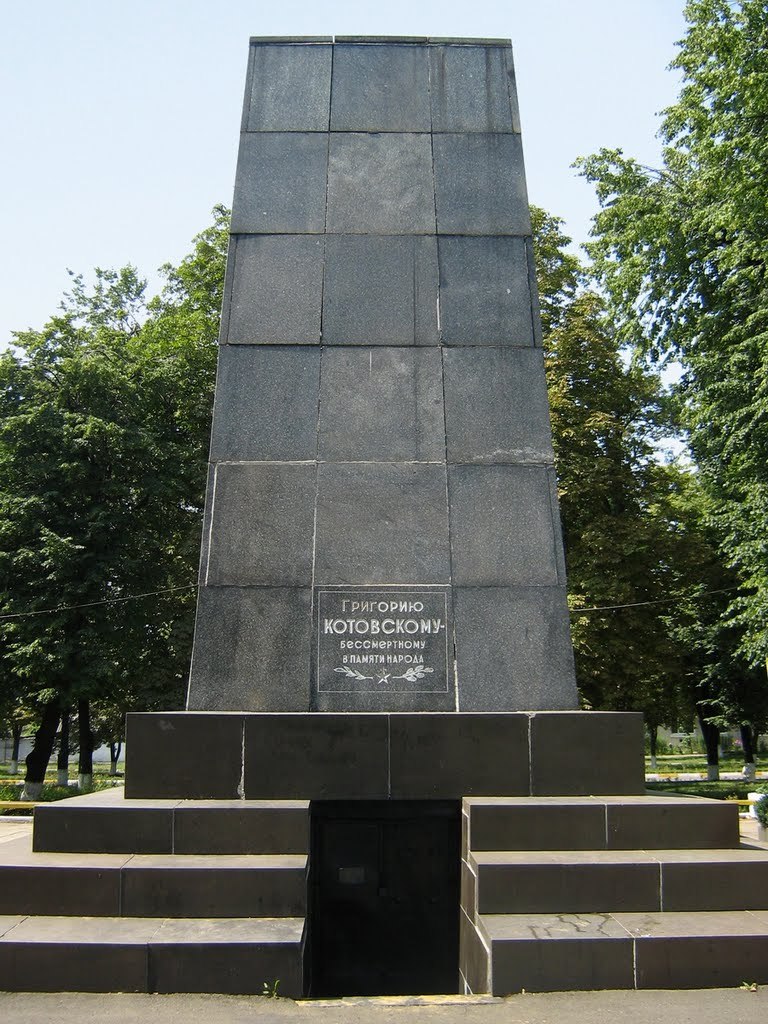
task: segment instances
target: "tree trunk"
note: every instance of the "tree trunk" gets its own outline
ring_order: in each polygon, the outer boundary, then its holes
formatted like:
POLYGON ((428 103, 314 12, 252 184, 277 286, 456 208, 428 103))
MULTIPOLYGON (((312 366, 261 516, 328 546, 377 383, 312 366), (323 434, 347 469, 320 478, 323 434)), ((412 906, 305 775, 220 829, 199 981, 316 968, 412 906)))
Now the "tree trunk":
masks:
POLYGON ((61 726, 59 736, 59 749, 57 763, 57 785, 62 786, 68 786, 69 743, 70 721, 70 708, 66 707, 62 709, 61 718, 61 726))
POLYGON ((121 740, 116 742, 110 742, 110 776, 116 776, 118 773, 118 762, 122 748, 122 744, 121 740))
POLYGON ((745 779, 751 781, 755 780, 756 770, 754 749, 753 732, 750 724, 740 724, 740 732, 742 743, 744 762, 744 767, 741 773, 745 779))
POLYGON ((650 762, 651 770, 655 772, 657 769, 657 749, 658 727, 657 725, 648 724, 647 726, 649 738, 650 762))
POLYGON ((706 721, 700 708, 697 713, 706 748, 707 762, 707 781, 717 781, 719 777, 719 728, 711 723, 706 721))
POLYGON ((14 723, 12 726, 12 753, 10 769, 11 775, 18 775, 18 767, 20 746, 22 734, 22 725, 14 723))
POLYGON ((36 800, 40 795, 45 778, 45 774, 52 753, 60 717, 60 709, 58 700, 52 700, 44 706, 41 721, 35 735, 33 748, 26 759, 26 771, 25 780, 22 796, 23 800, 36 800))
POLYGON ((92 789, 93 779, 93 734, 90 727, 90 714, 89 701, 85 699, 78 699, 78 708, 79 752, 78 777, 78 788, 82 791, 88 791, 92 789))

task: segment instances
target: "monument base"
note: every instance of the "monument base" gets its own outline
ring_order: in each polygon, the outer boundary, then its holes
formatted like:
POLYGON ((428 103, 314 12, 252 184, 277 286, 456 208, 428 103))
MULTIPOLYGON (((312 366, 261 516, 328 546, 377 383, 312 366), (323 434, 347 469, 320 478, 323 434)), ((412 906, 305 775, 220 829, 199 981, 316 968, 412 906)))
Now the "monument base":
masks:
POLYGON ((461 799, 473 795, 496 796, 619 794, 641 794, 644 790, 644 734, 641 714, 600 712, 423 713, 178 713, 128 714, 126 741, 126 796, 130 798, 224 799, 387 800, 461 799))
POLYGON ((32 849, 27 837, 5 842, 0 853, 0 989, 255 993, 275 988, 285 996, 452 992, 494 993, 602 988, 710 987, 768 980, 768 846, 739 847, 738 807, 734 803, 643 794, 643 739, 640 715, 541 712, 500 714, 141 714, 129 718, 126 797, 113 789, 36 808, 32 849))

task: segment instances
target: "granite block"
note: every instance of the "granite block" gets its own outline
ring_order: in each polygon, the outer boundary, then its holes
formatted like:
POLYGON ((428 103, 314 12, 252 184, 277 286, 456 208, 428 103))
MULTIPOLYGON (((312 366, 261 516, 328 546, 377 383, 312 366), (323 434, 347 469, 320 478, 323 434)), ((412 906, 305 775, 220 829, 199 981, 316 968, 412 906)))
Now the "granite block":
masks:
POLYGON ((307 854, 309 849, 309 805, 307 801, 263 801, 197 802, 181 803, 174 812, 174 853, 179 854, 307 854))
POLYGON ((272 133, 246 133, 241 136, 233 204, 231 231, 236 234, 245 233, 277 234, 282 233, 323 233, 325 218, 328 143, 326 134, 276 132, 272 133))
POLYGON ((58 804, 42 805, 36 809, 34 819, 33 850, 38 851, 109 853, 172 853, 172 810, 167 807, 139 807, 121 806, 107 807, 67 806, 68 800, 58 804))
POLYGON ((306 711, 309 707, 309 686, 311 643, 311 592, 309 588, 233 587, 209 587, 200 589, 188 699, 189 710, 306 711))
POLYGON ((329 345, 437 345, 439 340, 437 321, 438 271, 436 238, 427 236, 407 236, 329 235, 326 240, 326 261, 323 296, 323 342, 329 345))
POLYGON ((743 848, 736 850, 670 850, 659 854, 664 900, 663 907, 665 911, 697 911, 764 910, 768 905, 768 850, 743 848))
POLYGON ((445 440, 441 359, 438 348, 386 348, 328 347, 323 353, 318 445, 318 458, 324 461, 429 462, 445 460, 445 440))
POLYGON ((455 347, 443 349, 447 458, 453 463, 553 463, 553 455, 543 355, 539 349, 455 347))
POLYGON ((512 134, 466 133, 435 135, 433 141, 437 223, 439 234, 458 235, 530 235, 531 226, 520 136, 512 134))
POLYGON ((390 134, 337 133, 330 136, 328 177, 327 229, 329 233, 390 234, 435 234, 435 213, 430 134, 399 133, 390 134))
POLYGON ((696 913, 671 913, 660 914, 618 914, 614 917, 635 938, 637 989, 724 988, 738 987, 745 982, 768 983, 768 936, 764 925, 749 914, 742 912, 696 913))
POLYGON ((448 472, 453 582, 458 586, 552 586, 566 581, 558 578, 557 546, 560 542, 553 519, 549 481, 545 466, 488 465, 469 466, 450 466, 448 472))
POLYGON ((386 715, 313 714, 254 716, 247 718, 245 738, 245 798, 250 799, 386 799, 388 795, 388 724, 386 715))
POLYGON ((608 846, 613 849, 669 849, 678 848, 701 849, 716 849, 733 848, 739 846, 739 830, 738 805, 721 800, 688 799, 671 797, 629 801, 611 801, 605 803, 608 846))
POLYGON ((642 715, 634 713, 590 712, 563 713, 543 711, 531 718, 531 795, 628 794, 641 794, 645 792, 644 771, 644 732, 642 715), (579 772, 574 771, 574 764, 579 764, 579 772), (584 751, 589 751, 589 757, 584 757, 584 751))
POLYGON ((393 798, 414 799, 460 798, 471 794, 526 794, 528 790, 528 721, 526 715, 460 715, 448 714, 392 715, 390 721, 390 756, 391 794, 393 798))
MULTIPOLYGON (((454 606, 459 710, 464 711, 509 711, 559 708, 572 709, 578 706, 565 591, 562 587, 462 588, 454 590, 454 606)), ((567 769, 560 769, 557 777, 564 786, 574 763, 572 758, 567 769)), ((535 792, 556 793, 560 791, 552 788, 535 792)))
POLYGON ((172 920, 164 921, 151 940, 149 947, 149 991, 161 993, 196 992, 262 995, 264 984, 280 980, 279 994, 291 999, 300 999, 303 994, 303 920, 299 918, 277 918, 252 920, 220 919, 184 921, 172 920))
POLYGON ((605 808, 591 798, 570 798, 567 803, 558 798, 535 798, 526 796, 517 798, 471 798, 465 802, 465 809, 470 815, 469 846, 472 851, 505 850, 596 850, 606 848, 605 808))
POLYGON ((462 860, 461 869, 460 907, 471 921, 475 921, 476 911, 477 880, 473 870, 465 860, 462 860))
POLYGON ((508 132, 513 130, 506 61, 506 47, 497 45, 436 46, 430 46, 431 72, 431 100, 433 132, 508 132))
POLYGON ((534 345, 531 297, 527 273, 527 259, 524 239, 515 237, 484 237, 440 236, 438 242, 442 342, 448 345, 512 345, 520 347, 534 345))
POLYGON ((437 584, 450 582, 450 566, 445 467, 435 465, 370 463, 366 464, 322 464, 318 466, 318 492, 316 541, 315 584, 420 584, 437 584))
POLYGON ((466 985, 467 990, 464 994, 478 994, 490 992, 490 960, 489 951, 483 942, 474 924, 463 910, 460 914, 460 971, 466 985))
POLYGON ((120 863, 103 864, 102 855, 86 855, 76 862, 63 863, 59 854, 34 854, 34 860, 28 858, 26 863, 8 864, 5 859, 0 868, 0 915, 112 916, 120 914, 120 863))
POLYGON ((331 45, 281 45, 252 43, 249 82, 243 128, 250 132, 291 131, 327 131, 329 122, 332 52, 331 45))
POLYGON ((237 799, 242 767, 243 716, 232 713, 128 713, 126 720, 126 798, 237 799), (201 762, 201 751, 216 750, 216 756, 201 762), (162 771, 158 765, 162 757, 162 771))
POLYGON ((634 985, 633 960, 633 944, 626 931, 606 914, 533 915, 483 917, 482 924, 492 943, 492 992, 498 996, 523 991, 530 992, 575 991, 609 989, 632 989, 634 985))
POLYGON ((528 852, 473 852, 471 859, 475 865, 478 881, 478 914, 600 914, 621 911, 660 911, 660 867, 649 855, 640 851, 626 852, 587 851, 583 853, 538 851, 534 862, 528 852))
POLYGON ((159 925, 155 921, 128 921, 116 917, 102 918, 29 917, 0 942, 0 987, 3 991, 36 992, 59 992, 66 991, 89 992, 146 992, 147 944, 159 925))
POLYGON ((228 346, 220 346, 210 454, 211 461, 293 461, 312 460, 316 457, 317 435, 317 410, 320 376, 320 349, 307 346, 228 346))
POLYGON ((247 918, 304 916, 306 900, 306 857, 293 855, 269 856, 232 856, 225 858, 187 855, 177 858, 133 857, 123 870, 121 906, 122 915, 129 917, 176 917, 181 918, 240 917, 247 918))
POLYGON ((315 464, 257 463, 219 463, 217 467, 206 585, 231 586, 245 585, 278 586, 311 585, 316 474, 315 464))
POLYGON ((398 132, 429 132, 431 127, 428 48, 420 45, 354 45, 337 43, 334 50, 332 81, 331 131, 398 132))
POLYGON ((323 238, 309 235, 237 235, 231 294, 225 302, 229 311, 227 322, 222 328, 222 341, 232 344, 319 344, 320 333, 324 248, 323 238))

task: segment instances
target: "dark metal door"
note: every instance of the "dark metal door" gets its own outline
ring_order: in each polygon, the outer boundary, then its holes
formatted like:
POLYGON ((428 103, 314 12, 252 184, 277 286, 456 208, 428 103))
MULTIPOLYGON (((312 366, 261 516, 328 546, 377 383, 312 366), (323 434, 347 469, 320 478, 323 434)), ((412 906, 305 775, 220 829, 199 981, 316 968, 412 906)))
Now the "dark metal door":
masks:
POLYGON ((460 858, 460 812, 456 802, 357 802, 312 804, 312 824, 310 931, 311 994, 328 996, 445 993, 458 991, 458 937, 460 858))

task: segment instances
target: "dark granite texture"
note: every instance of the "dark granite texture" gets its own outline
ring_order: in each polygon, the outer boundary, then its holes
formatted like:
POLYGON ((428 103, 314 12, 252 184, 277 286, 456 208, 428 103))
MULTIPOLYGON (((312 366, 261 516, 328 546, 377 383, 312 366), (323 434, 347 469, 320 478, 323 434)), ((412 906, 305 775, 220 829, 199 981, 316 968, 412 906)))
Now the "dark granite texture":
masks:
POLYGON ((317 444, 317 408, 320 374, 320 349, 307 346, 220 346, 210 457, 212 461, 261 461, 274 460, 297 461, 315 459, 317 444))
MULTIPOLYGON (((578 707, 564 587, 509 587, 471 588, 457 587, 454 591, 454 612, 458 682, 459 711, 500 711, 550 709, 558 706, 566 711, 578 707)), ((561 769, 558 777, 569 774, 571 769, 561 769)), ((542 760, 546 762, 547 754, 542 752, 542 760)))
POLYGON ((427 236, 329 235, 326 240, 326 260, 323 296, 323 342, 328 345, 436 345, 439 340, 437 325, 438 271, 436 238, 427 236))
POLYGON ((318 471, 315 584, 409 584, 416 580, 421 584, 449 583, 450 575, 445 470, 443 466, 419 464, 370 464, 320 464, 318 471))
POLYGON ((536 714, 531 721, 531 791, 533 795, 608 794, 640 794, 644 792, 644 732, 642 715, 633 713, 612 713, 590 712, 577 715, 550 713, 536 714), (576 762, 581 767, 577 773, 571 769, 576 762))
POLYGON ((309 705, 309 682, 312 626, 311 621, 311 592, 308 588, 236 587, 204 587, 200 592, 187 706, 190 710, 305 711, 309 705))
POLYGON ((288 132, 246 133, 241 136, 231 227, 232 233, 323 233, 325 223, 328 140, 326 134, 288 132))
POLYGON ((331 131, 402 132, 429 132, 431 128, 428 49, 424 46, 380 45, 351 45, 337 44, 334 50, 332 85, 331 131))
POLYGON ((435 234, 435 214, 430 134, 389 133, 385 134, 335 133, 330 136, 328 182, 327 232, 332 233, 390 234, 435 234))
POLYGON ((512 237, 479 237, 439 236, 438 243, 442 342, 449 345, 499 345, 530 346, 534 344, 532 321, 531 297, 528 281, 527 260, 524 239, 512 237))
POLYGON ((478 914, 558 914, 605 913, 624 910, 633 912, 656 911, 660 909, 660 879, 659 866, 650 854, 639 850, 622 853, 591 852, 539 852, 535 859, 527 852, 490 851, 472 854, 470 860, 475 864, 478 881, 478 914))
POLYGON ((443 396, 440 351, 436 348, 417 349, 388 347, 382 348, 327 348, 323 354, 318 449, 318 457, 324 461, 440 461, 445 456, 445 430, 443 418, 443 396))
POLYGON ((430 46, 432 126, 434 132, 508 132, 513 130, 506 59, 506 46, 430 46))
POLYGON ((252 45, 249 78, 243 127, 247 131, 307 131, 326 132, 329 124, 332 49, 330 45, 252 45))
POLYGON ((528 721, 525 715, 404 715, 392 716, 390 724, 390 765, 392 798, 415 799, 455 798, 462 795, 503 793, 523 794, 528 792, 528 754, 527 743, 528 721))
POLYGON ((292 716, 255 716, 247 719, 245 735, 245 796, 249 799, 284 799, 301 791, 306 799, 386 799, 388 795, 388 721, 385 715, 354 716, 329 714, 308 714, 292 716))
POLYGON ((437 220, 437 229, 440 234, 499 235, 530 235, 531 227, 520 137, 512 134, 463 133, 435 135, 433 141, 437 220))
POLYGON ((531 914, 517 917, 483 918, 482 925, 489 935, 492 946, 492 990, 495 995, 506 995, 523 990, 527 992, 575 991, 607 989, 632 989, 634 985, 633 962, 633 943, 625 930, 608 915, 588 914, 537 915, 531 914))
POLYGON ((314 464, 258 463, 222 463, 217 466, 213 511, 211 541, 206 581, 208 585, 310 586, 312 579, 314 509, 316 486, 316 470, 314 464))
POLYGON ((236 801, 238 802, 183 803, 174 810, 174 852, 178 854, 307 854, 309 850, 309 803, 302 801, 281 802, 273 801, 236 801))
POLYGON ((266 978, 271 983, 279 979, 279 993, 290 999, 299 999, 305 994, 303 980, 303 944, 301 919, 271 919, 256 920, 216 919, 183 921, 165 920, 149 942, 149 990, 157 993, 206 992, 233 994, 262 995, 266 978))
POLYGON ((447 455, 450 463, 552 463, 553 457, 547 395, 541 349, 454 347, 443 350, 447 455))
POLYGON ((125 794, 127 798, 235 799, 242 795, 239 791, 242 770, 243 716, 231 713, 206 714, 202 713, 130 713, 126 720, 126 781, 125 794), (216 750, 216 756, 206 759, 205 770, 201 771, 201 753, 205 750, 216 750), (162 751, 162 767, 158 760, 158 751, 162 751))
POLYGON ((469 814, 469 848, 474 851, 513 850, 596 850, 605 848, 605 809, 601 804, 588 798, 572 798, 570 803, 558 802, 558 798, 544 799, 525 796, 516 799, 488 801, 476 798, 465 803, 465 809, 469 814))
POLYGON ((222 341, 237 344, 317 344, 320 339, 324 241, 322 237, 298 235, 246 235, 237 237, 227 324, 222 325, 222 341))
POLYGON ((458 586, 552 586, 564 581, 558 579, 555 545, 559 542, 553 519, 549 481, 546 466, 450 466, 448 475, 453 582, 458 586))

